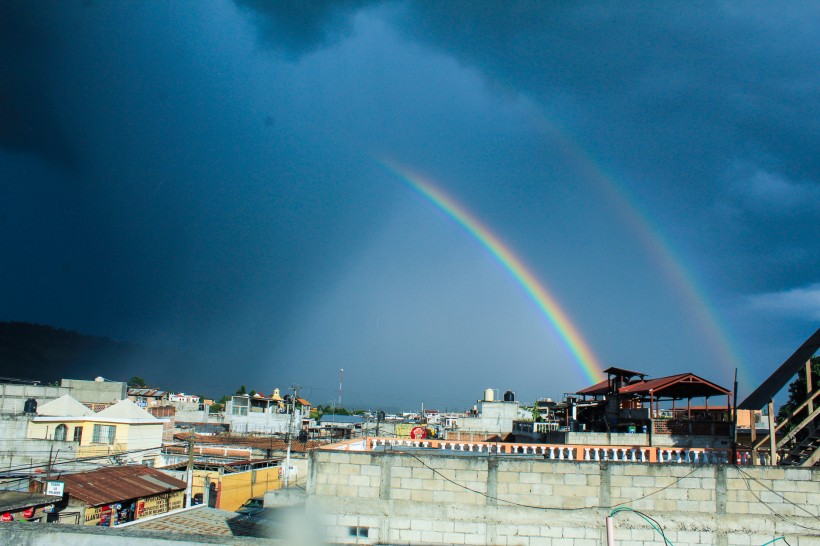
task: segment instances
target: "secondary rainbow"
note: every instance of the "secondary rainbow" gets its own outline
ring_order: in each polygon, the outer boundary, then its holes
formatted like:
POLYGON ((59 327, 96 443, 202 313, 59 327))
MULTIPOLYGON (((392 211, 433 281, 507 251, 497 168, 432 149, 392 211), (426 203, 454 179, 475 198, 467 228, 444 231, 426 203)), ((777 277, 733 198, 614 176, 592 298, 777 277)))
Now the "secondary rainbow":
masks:
POLYGON ((592 383, 600 381, 603 377, 602 368, 594 353, 555 298, 512 250, 505 246, 503 242, 468 211, 440 189, 420 176, 387 162, 381 161, 384 166, 399 177, 418 193, 452 219, 491 253, 495 258, 513 277, 525 291, 554 328, 564 344, 578 364, 586 379, 592 383))

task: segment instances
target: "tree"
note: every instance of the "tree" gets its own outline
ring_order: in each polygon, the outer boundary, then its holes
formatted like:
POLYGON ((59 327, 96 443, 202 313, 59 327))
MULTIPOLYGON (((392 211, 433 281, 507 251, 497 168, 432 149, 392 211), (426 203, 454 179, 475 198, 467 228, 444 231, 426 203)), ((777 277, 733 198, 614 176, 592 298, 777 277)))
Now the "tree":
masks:
POLYGON ((127 384, 129 387, 140 388, 146 388, 147 384, 143 378, 135 376, 128 380, 127 384))
POLYGON ((237 395, 243 395, 247 393, 245 385, 241 385, 241 386, 236 392, 237 395))
MULTIPOLYGON (((807 400, 806 388, 807 384, 805 368, 803 367, 798 373, 796 379, 788 386, 789 394, 789 400, 779 408, 777 417, 778 421, 784 420, 791 415, 797 407, 807 400)), ((812 380, 812 387, 815 392, 820 385, 820 356, 811 358, 812 380)), ((792 418, 790 425, 786 428, 790 429, 808 416, 808 410, 805 408, 792 418)), ((820 406, 819 402, 815 400, 815 407, 820 406)))

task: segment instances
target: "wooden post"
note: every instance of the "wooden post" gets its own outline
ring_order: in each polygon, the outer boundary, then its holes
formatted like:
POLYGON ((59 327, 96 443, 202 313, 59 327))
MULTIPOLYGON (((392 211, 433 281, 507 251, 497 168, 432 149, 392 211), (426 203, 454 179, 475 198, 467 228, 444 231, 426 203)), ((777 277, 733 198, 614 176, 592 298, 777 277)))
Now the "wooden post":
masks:
POLYGON ((757 455, 757 449, 754 447, 756 443, 756 410, 749 410, 750 428, 750 443, 751 449, 752 465, 756 466, 758 464, 757 455))
POLYGON ((770 461, 770 465, 775 466, 777 462, 775 428, 774 405, 774 401, 773 399, 768 402, 768 406, 769 439, 770 453, 771 460, 770 461))
MULTIPOLYGON (((806 369, 806 389, 807 399, 809 400, 807 408, 809 416, 814 410, 814 405, 811 396, 813 390, 812 383, 812 373, 811 358, 805 363, 806 369)), ((814 424, 813 422, 809 424, 809 430, 812 431, 814 430, 814 424)))

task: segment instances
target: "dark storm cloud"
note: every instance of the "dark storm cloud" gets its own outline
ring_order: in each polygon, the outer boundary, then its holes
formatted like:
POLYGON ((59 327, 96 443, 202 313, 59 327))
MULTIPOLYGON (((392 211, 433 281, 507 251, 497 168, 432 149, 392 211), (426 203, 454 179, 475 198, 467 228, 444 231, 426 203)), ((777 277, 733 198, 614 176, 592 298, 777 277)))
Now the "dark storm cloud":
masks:
POLYGON ((360 7, 377 2, 373 0, 320 0, 308 2, 293 1, 235 0, 237 5, 254 13, 261 26, 262 33, 267 43, 291 57, 295 57, 339 41, 350 32, 352 25, 351 18, 360 7))
POLYGON ((41 156, 59 167, 75 167, 79 159, 69 131, 65 126, 61 117, 64 104, 61 99, 59 84, 50 74, 56 69, 54 52, 61 46, 54 36, 55 26, 60 20, 59 14, 63 6, 55 3, 33 2, 12 0, 0 3, 0 146, 13 151, 41 156))
MULTIPOLYGON (((761 175, 781 178, 794 189, 794 199, 808 192, 800 187, 817 187, 820 159, 814 143, 820 140, 820 119, 816 114, 820 99, 820 48, 820 8, 807 2, 789 5, 688 3, 659 7, 640 2, 549 3, 533 2, 422 1, 384 4, 391 7, 388 17, 409 37, 478 68, 487 80, 536 100, 547 116, 559 123, 644 202, 660 224, 690 221, 688 237, 699 238, 711 233, 708 251, 732 248, 743 270, 766 258, 758 247, 779 260, 789 255, 787 268, 807 271, 812 264, 792 247, 812 248, 817 231, 811 218, 820 211, 819 202, 805 199, 799 206, 762 210, 743 196, 757 191, 761 175), (749 233, 749 226, 787 222, 794 235, 786 239, 770 226, 749 233)), ((302 40, 293 40, 287 33, 267 32, 267 38, 292 53, 320 48, 343 22, 349 22, 361 4, 319 5, 305 11, 289 3, 252 3, 267 28, 288 28, 302 40)), ((762 279, 749 279, 747 289, 759 289, 762 279)), ((775 267, 771 272, 774 279, 783 279, 775 267)))
POLYGON ((820 184, 820 159, 814 143, 820 141, 820 50, 813 45, 820 41, 820 8, 810 3, 792 4, 786 8, 764 4, 680 4, 649 8, 647 3, 423 2, 409 2, 402 23, 405 33, 480 69, 488 78, 536 99, 550 116, 579 137, 579 142, 607 165, 653 212, 654 219, 662 224, 688 222, 686 237, 706 243, 701 251, 712 258, 711 276, 736 267, 737 289, 754 291, 788 282, 806 282, 815 277, 816 216, 820 211, 820 201, 809 198, 820 184), (760 191, 761 176, 779 179, 777 206, 757 207, 748 196, 760 191))

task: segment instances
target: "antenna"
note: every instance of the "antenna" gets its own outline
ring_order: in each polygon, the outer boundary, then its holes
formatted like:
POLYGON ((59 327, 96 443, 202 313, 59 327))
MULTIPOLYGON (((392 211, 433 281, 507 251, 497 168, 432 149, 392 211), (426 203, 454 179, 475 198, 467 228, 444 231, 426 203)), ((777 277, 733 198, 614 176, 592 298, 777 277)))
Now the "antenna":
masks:
POLYGON ((338 406, 341 407, 342 403, 342 388, 343 372, 343 368, 340 368, 339 381, 339 389, 338 406))

